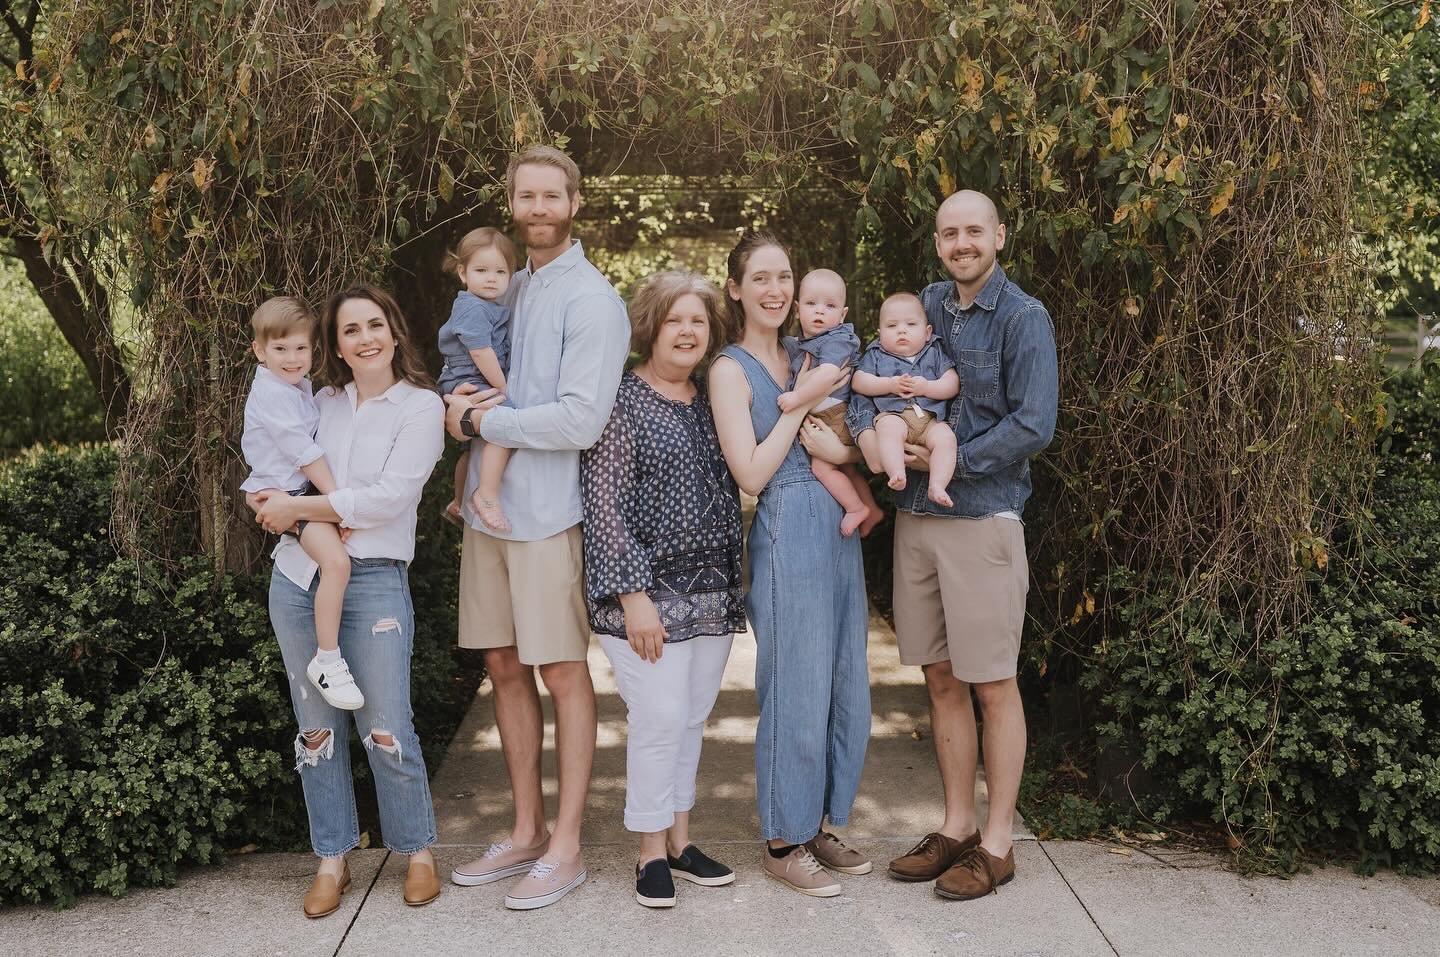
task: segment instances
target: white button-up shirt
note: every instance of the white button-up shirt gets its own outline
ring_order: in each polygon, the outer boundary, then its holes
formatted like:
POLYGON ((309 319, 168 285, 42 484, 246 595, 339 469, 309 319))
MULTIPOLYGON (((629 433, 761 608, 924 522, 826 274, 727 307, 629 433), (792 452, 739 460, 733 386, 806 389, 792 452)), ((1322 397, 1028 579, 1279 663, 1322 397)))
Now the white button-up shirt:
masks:
MULTIPOLYGON (((338 390, 326 387, 314 396, 320 415, 316 438, 336 479, 337 490, 327 497, 331 506, 340 517, 342 526, 353 530, 345 547, 352 558, 386 558, 409 562, 414 556, 417 507, 424 487, 442 453, 444 441, 444 405, 438 394, 401 380, 384 393, 356 406, 357 393, 353 382, 338 390)), ((300 588, 308 588, 317 568, 293 536, 283 536, 272 554, 279 570, 300 588)))
POLYGON ((582 512, 579 470, 580 452, 597 442, 609 418, 628 353, 631 329, 625 307, 612 285, 586 258, 578 240, 555 260, 532 272, 529 265, 517 272, 506 294, 512 309, 512 348, 506 388, 507 404, 485 412, 480 429, 483 439, 516 450, 505 469, 499 500, 513 531, 501 535, 483 524, 469 508, 469 498, 478 484, 481 455, 471 453, 463 512, 470 526, 486 534, 515 541, 535 541, 555 535, 581 522, 582 512))
POLYGON ((309 378, 303 378, 294 386, 259 364, 245 403, 241 447, 246 461, 253 471, 241 486, 242 491, 255 492, 265 489, 298 490, 308 481, 300 469, 320 459, 324 453, 314 439, 319 417, 309 378))

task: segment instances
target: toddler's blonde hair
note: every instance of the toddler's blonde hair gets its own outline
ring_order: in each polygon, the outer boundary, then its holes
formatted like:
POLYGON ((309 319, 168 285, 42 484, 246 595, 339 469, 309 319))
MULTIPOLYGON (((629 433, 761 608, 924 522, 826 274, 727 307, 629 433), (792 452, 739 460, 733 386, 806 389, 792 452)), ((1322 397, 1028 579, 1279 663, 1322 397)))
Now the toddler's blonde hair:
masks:
POLYGON ((455 275, 466 264, 475 253, 484 249, 494 248, 498 250, 513 274, 517 264, 517 251, 509 237, 499 230, 489 227, 480 227, 467 232, 453 249, 446 252, 442 265, 445 272, 455 275))
POLYGON ((271 340, 285 337, 299 331, 306 331, 313 340, 316 326, 316 317, 309 307, 298 298, 283 296, 270 298, 259 305, 250 316, 250 323, 254 340, 262 345, 271 340))

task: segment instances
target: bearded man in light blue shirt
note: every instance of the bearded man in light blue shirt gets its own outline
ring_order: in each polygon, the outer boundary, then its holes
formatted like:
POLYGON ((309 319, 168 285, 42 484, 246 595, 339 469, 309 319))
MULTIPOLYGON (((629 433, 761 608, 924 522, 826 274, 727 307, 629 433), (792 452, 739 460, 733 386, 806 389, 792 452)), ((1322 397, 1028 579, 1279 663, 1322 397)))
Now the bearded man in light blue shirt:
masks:
POLYGON ((586 660, 590 634, 583 590, 579 456, 599 439, 609 417, 629 348, 630 326, 622 300, 569 234, 580 203, 578 167, 562 151, 536 146, 513 157, 506 175, 512 218, 529 258, 505 294, 512 311, 512 348, 504 406, 495 391, 448 397, 447 428, 456 438, 482 440, 514 449, 501 482, 500 505, 512 528, 503 534, 484 525, 467 506, 478 480, 479 455, 470 456, 460 577, 459 646, 483 649, 515 804, 514 830, 493 844, 482 858, 454 869, 451 880, 467 887, 525 874, 506 896, 507 908, 532 909, 552 904, 586 879, 580 855, 580 832, 596 737, 595 698, 586 660), (555 702, 559 803, 553 834, 547 834, 539 766, 544 729, 535 669, 555 702))

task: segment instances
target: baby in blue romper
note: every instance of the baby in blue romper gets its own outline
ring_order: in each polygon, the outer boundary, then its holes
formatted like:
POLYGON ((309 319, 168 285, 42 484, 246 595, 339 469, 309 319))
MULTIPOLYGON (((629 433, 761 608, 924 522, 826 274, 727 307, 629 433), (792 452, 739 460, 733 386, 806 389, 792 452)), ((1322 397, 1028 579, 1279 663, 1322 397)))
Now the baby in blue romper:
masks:
MULTIPOLYGON (((791 390, 781 394, 776 402, 783 412, 813 405, 812 415, 832 429, 845 445, 854 445, 844 418, 850 396, 849 373, 854 369, 861 344, 852 324, 843 321, 848 312, 845 283, 837 273, 827 269, 812 270, 803 277, 796 298, 802 337, 784 337, 783 344, 790 358, 791 390), (827 368, 833 375, 812 377, 803 388, 795 389, 793 384, 808 356, 811 369, 827 368)), ((846 537, 859 529, 863 537, 883 516, 865 480, 854 465, 839 466, 811 457, 811 471, 844 510, 840 531, 846 537)))
MULTIPOLYGON (((481 390, 492 388, 505 389, 508 363, 510 310, 497 302, 507 290, 517 262, 516 249, 504 233, 485 226, 466 233, 454 251, 447 252, 443 269, 457 276, 464 289, 457 294, 450 317, 438 331, 438 348, 444 360, 438 383, 441 395, 450 394, 463 385, 472 385, 481 390)), ((482 451, 479 483, 470 505, 484 524, 502 533, 511 530, 499 504, 499 488, 511 451, 501 446, 487 442, 482 451)), ((456 462, 454 496, 445 513, 454 524, 463 524, 459 503, 464 489, 469 457, 468 449, 456 462)))
POLYGON ((892 490, 906 488, 905 445, 922 445, 930 451, 928 499, 948 509, 953 503, 946 490, 956 467, 957 441, 945 418, 946 402, 958 395, 960 384, 957 370, 934 335, 919 297, 909 293, 895 293, 882 302, 878 324, 878 338, 869 345, 850 384, 854 392, 873 397, 878 411, 874 421, 880 462, 892 490))

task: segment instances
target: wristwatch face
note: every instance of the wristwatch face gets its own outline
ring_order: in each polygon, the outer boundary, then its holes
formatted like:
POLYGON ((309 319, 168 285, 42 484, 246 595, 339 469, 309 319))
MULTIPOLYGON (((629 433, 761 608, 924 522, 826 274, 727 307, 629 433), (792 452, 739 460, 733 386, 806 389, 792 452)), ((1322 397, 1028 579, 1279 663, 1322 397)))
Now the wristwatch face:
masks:
POLYGON ((470 411, 467 411, 462 417, 460 423, 460 429, 463 434, 472 438, 477 436, 470 411))

